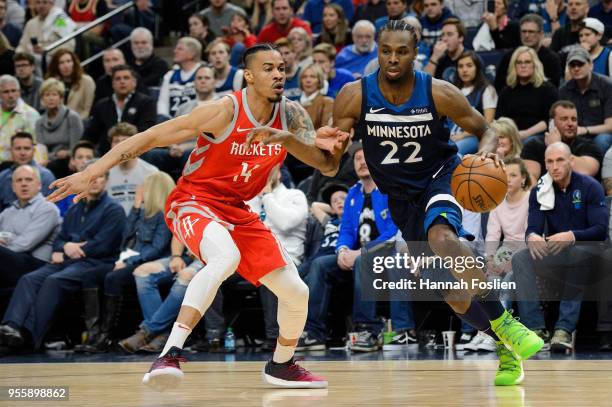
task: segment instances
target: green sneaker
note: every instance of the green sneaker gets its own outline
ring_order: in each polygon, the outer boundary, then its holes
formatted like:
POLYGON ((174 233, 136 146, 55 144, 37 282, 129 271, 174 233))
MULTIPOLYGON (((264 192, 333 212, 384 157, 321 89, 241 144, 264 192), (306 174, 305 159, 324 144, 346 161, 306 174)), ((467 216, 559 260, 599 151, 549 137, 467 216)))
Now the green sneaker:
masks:
POLYGON ((511 386, 519 384, 523 381, 524 373, 522 366, 522 362, 514 356, 514 354, 509 350, 506 347, 501 341, 496 341, 497 346, 496 350, 499 360, 499 366, 495 378, 494 384, 497 386, 511 386))
POLYGON ((504 311, 504 314, 497 319, 491 322, 492 329, 498 337, 514 354, 519 360, 523 360, 527 359, 539 351, 544 346, 544 341, 534 332, 527 328, 510 314, 508 311, 504 311))

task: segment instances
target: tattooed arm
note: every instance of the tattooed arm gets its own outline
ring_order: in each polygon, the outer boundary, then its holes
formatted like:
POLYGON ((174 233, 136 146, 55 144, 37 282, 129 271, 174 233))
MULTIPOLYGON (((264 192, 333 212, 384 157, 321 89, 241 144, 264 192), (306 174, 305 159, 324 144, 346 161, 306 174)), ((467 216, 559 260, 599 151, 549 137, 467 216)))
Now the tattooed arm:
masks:
POLYGON ((234 110, 232 100, 227 97, 201 106, 193 110, 190 114, 178 117, 152 127, 145 131, 137 134, 118 144, 93 164, 82 171, 62 179, 57 180, 49 186, 56 189, 47 199, 53 203, 71 194, 76 194, 75 201, 84 197, 94 179, 106 173, 118 163, 135 158, 156 147, 163 147, 181 143, 195 138, 198 133, 206 132, 214 135, 222 133, 232 120, 234 110))
MULTIPOLYGON (((329 127, 323 127, 315 131, 312 121, 308 114, 300 104, 296 102, 287 100, 286 104, 285 115, 288 131, 279 130, 266 127, 253 129, 247 138, 247 146, 254 142, 258 141, 267 144, 273 143, 280 144, 290 153, 301 161, 319 170, 325 175, 332 176, 336 174, 338 165, 336 162, 336 157, 329 152, 320 148, 315 145, 317 134, 323 134, 331 138, 341 134, 337 130, 329 127)), ((348 138, 348 133, 343 135, 348 138)))

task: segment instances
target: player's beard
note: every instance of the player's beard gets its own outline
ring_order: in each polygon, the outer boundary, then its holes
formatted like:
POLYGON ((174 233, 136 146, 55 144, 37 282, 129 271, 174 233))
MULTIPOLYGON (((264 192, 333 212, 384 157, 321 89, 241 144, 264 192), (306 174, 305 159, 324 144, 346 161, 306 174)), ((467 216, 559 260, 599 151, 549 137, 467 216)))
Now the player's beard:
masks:
POLYGON ((268 97, 268 101, 271 103, 275 103, 279 102, 282 98, 282 94, 280 94, 272 97, 268 97))

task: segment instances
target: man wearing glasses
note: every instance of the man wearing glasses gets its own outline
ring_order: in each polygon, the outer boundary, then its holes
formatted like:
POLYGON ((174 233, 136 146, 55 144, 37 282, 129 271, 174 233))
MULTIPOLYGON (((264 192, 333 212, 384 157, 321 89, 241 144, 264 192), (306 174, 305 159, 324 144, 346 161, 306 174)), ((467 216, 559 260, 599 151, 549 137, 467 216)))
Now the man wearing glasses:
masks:
MULTIPOLYGON (((548 48, 543 46, 542 42, 544 38, 544 21, 541 16, 534 14, 527 14, 520 19, 520 33, 522 45, 527 46, 534 49, 543 65, 545 74, 549 81, 558 88, 562 72, 559 56, 548 48)), ((502 58, 497 68, 495 83, 495 87, 498 93, 506 86, 507 71, 514 49, 507 52, 502 58)))

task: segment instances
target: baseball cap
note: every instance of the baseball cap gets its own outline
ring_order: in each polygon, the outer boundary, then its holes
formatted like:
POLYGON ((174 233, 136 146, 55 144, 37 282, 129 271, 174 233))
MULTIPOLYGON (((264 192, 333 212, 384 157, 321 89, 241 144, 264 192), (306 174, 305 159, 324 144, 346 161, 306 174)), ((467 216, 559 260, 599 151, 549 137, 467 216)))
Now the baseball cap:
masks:
POLYGON ((332 183, 323 188, 323 189, 321 193, 321 197, 324 203, 331 204, 331 198, 334 193, 340 191, 348 192, 348 188, 346 185, 339 183, 332 183))
POLYGON ((360 150, 363 150, 363 147, 361 141, 353 141, 349 147, 347 151, 350 156, 353 157, 356 152, 360 150))
POLYGON ((581 24, 582 29, 583 28, 588 28, 596 32, 596 33, 603 34, 605 30, 605 27, 603 23, 599 20, 595 18, 590 17, 586 17, 581 24))
POLYGON ((568 54, 567 61, 568 64, 574 61, 579 61, 585 63, 590 63, 591 61, 591 57, 588 51, 583 48, 579 46, 576 46, 571 49, 568 54))

